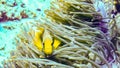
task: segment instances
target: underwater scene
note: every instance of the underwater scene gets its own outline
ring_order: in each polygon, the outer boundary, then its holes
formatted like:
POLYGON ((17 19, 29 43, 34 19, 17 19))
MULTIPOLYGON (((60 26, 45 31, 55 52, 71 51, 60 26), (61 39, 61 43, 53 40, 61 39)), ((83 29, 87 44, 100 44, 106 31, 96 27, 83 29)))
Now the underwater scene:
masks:
POLYGON ((120 0, 0 0, 0 68, 120 68, 120 0))

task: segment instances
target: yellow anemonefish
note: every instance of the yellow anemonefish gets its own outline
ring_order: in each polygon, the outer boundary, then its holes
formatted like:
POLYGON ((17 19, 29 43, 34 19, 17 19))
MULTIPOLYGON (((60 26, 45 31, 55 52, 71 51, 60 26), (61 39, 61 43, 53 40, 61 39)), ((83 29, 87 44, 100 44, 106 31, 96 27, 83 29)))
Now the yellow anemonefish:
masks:
POLYGON ((54 49, 57 49, 61 42, 61 41, 56 38, 53 38, 50 34, 48 30, 41 28, 35 32, 34 41, 33 39, 34 44, 39 50, 44 52, 47 56, 52 54, 54 49))
POLYGON ((44 29, 43 28, 39 28, 39 29, 35 31, 35 35, 33 41, 34 45, 40 50, 42 50, 43 47, 41 37, 44 31, 44 29))
POLYGON ((61 42, 61 41, 55 38, 54 41, 53 45, 54 49, 57 49, 61 42))
POLYGON ((43 51, 46 55, 48 55, 52 54, 53 50, 52 44, 53 42, 53 40, 50 34, 47 30, 45 30, 43 36, 43 42, 44 45, 43 48, 44 46, 43 51))

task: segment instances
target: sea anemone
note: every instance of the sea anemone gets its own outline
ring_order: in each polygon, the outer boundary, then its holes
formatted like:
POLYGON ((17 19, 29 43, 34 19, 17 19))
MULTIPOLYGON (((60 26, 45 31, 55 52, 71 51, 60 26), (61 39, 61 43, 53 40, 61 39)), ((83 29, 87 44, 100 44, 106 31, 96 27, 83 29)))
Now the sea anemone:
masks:
MULTIPOLYGON (((109 66, 109 65, 106 59, 95 51, 93 48, 94 39, 91 39, 100 34, 100 32, 93 28, 87 27, 73 28, 76 26, 63 25, 52 23, 48 20, 49 21, 43 21, 48 23, 39 24, 41 23, 38 23, 35 24, 29 23, 25 26, 23 27, 22 28, 21 34, 19 35, 17 39, 18 39, 17 44, 18 42, 17 50, 13 51, 11 54, 11 58, 6 61, 5 63, 5 67, 8 68, 12 65, 12 66, 16 68, 17 67, 22 67, 24 68, 32 66, 33 67, 54 67, 58 66, 63 67, 90 67, 88 66, 93 67, 99 68, 101 67, 98 62, 103 63, 109 66), (52 54, 47 56, 45 55, 47 52, 43 50, 44 51, 39 50, 39 48, 33 43, 32 42, 34 39, 34 30, 33 26, 39 28, 43 28, 50 32, 50 35, 54 38, 56 38, 61 41, 61 46, 60 46, 56 49, 54 49, 52 54), (32 26, 32 27, 28 25, 29 24, 33 25, 32 26), (40 60, 41 61, 36 61, 36 60, 40 60), (96 62, 97 60, 97 64, 96 62), (24 62, 24 66, 23 64, 24 62), (26 27, 27 26, 29 27, 26 27), (31 64, 28 64, 29 63, 31 64)), ((44 43, 43 47, 44 49, 44 45, 45 45, 44 43)), ((47 36, 46 36, 46 37, 50 38, 47 36)), ((43 22, 42 20, 41 22, 43 22)), ((45 33, 44 31, 43 33, 45 33)))

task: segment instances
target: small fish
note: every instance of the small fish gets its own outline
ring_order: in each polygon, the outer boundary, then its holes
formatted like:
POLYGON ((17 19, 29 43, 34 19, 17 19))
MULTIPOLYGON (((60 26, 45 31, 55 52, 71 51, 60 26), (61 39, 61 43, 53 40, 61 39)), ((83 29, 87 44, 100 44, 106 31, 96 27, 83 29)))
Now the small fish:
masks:
POLYGON ((41 28, 37 30, 36 30, 33 42, 34 42, 34 45, 41 51, 43 51, 46 56, 48 56, 52 54, 53 52, 53 50, 57 49, 61 42, 61 41, 56 38, 54 38, 51 36, 49 31, 45 29, 41 28))
POLYGON ((53 45, 54 49, 57 49, 61 42, 61 41, 55 38, 54 41, 53 45))
POLYGON ((41 51, 42 51, 43 46, 42 41, 40 37, 41 37, 43 32, 44 32, 44 29, 42 28, 38 29, 40 30, 35 31, 35 36, 33 42, 36 47, 41 51))
POLYGON ((45 30, 43 36, 43 42, 44 46, 43 47, 43 52, 47 55, 48 55, 52 54, 53 50, 52 44, 53 42, 53 40, 49 32, 50 31, 45 30))

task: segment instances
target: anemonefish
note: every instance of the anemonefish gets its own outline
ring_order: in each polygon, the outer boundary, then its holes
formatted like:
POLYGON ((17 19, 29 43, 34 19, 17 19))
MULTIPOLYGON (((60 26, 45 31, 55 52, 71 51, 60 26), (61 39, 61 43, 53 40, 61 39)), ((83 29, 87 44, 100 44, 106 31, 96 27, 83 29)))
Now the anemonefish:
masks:
POLYGON ((56 38, 54 38, 51 36, 49 31, 45 29, 41 28, 37 29, 39 30, 36 30, 33 42, 34 42, 34 45, 41 51, 45 53, 46 56, 47 54, 47 56, 52 54, 54 49, 57 49, 61 42, 61 41, 56 38))

